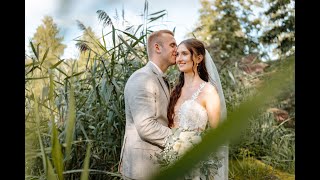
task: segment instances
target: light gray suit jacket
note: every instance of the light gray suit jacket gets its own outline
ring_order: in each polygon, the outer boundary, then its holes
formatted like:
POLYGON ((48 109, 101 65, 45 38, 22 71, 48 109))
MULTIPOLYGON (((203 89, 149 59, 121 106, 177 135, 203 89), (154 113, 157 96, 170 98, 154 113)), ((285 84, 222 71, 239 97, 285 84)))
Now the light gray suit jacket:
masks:
POLYGON ((161 75, 154 65, 149 61, 144 67, 138 70, 131 75, 126 84, 124 90, 125 106, 126 120, 125 133, 120 157, 119 170, 121 174, 132 179, 148 179, 154 172, 159 170, 159 166, 151 160, 150 155, 156 152, 160 152, 164 145, 166 137, 172 133, 168 127, 167 108, 169 101, 169 91, 161 75))

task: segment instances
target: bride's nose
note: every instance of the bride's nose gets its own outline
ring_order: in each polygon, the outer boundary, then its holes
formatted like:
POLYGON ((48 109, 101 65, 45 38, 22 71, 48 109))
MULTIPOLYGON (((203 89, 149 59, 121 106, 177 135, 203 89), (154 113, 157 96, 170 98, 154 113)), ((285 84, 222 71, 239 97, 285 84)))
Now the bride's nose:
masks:
POLYGON ((177 52, 176 57, 176 62, 178 62, 182 61, 181 58, 181 57, 177 52))

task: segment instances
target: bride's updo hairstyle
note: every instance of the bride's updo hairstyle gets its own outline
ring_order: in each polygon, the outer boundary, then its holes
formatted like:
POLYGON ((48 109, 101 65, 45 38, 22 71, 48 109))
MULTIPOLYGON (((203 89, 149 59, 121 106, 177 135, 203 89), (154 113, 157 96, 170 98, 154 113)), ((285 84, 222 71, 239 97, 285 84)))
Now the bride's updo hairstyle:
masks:
MULTIPOLYGON (((204 44, 200 41, 194 38, 190 38, 192 39, 187 39, 181 42, 178 46, 182 44, 184 44, 191 54, 191 58, 193 62, 193 66, 197 65, 196 64, 194 60, 195 56, 201 55, 203 56, 203 60, 198 64, 197 70, 199 75, 201 79, 207 82, 208 82, 208 75, 207 70, 205 66, 205 49, 204 44)), ((175 114, 174 113, 174 109, 175 105, 181 94, 181 90, 184 84, 184 74, 182 71, 179 76, 179 79, 177 84, 173 90, 172 94, 171 92, 170 100, 167 113, 167 117, 169 122, 168 126, 171 128, 174 124, 173 119, 175 114)))

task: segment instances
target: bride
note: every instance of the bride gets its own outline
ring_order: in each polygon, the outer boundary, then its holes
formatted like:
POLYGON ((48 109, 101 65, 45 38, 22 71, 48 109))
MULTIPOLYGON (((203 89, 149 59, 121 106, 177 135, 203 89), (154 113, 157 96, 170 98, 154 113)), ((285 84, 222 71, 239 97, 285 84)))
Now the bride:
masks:
MULTIPOLYGON (((219 76, 216 68, 208 52, 201 41, 192 38, 182 41, 179 45, 177 50, 176 63, 180 71, 179 81, 178 82, 171 94, 168 110, 169 127, 173 129, 179 129, 185 132, 180 132, 180 141, 187 138, 181 137, 182 133, 189 136, 196 136, 196 133, 203 132, 208 128, 216 128, 220 122, 226 118, 226 106, 219 76)), ((213 176, 215 180, 228 180, 228 149, 226 145, 222 145, 215 155, 219 158, 220 165, 212 176, 213 176)), ((198 167, 186 176, 193 179, 203 179, 205 178, 199 167, 198 167)), ((185 140, 179 147, 186 146, 184 147, 190 148, 185 140)), ((173 149, 177 150, 177 142, 173 148, 173 149)))

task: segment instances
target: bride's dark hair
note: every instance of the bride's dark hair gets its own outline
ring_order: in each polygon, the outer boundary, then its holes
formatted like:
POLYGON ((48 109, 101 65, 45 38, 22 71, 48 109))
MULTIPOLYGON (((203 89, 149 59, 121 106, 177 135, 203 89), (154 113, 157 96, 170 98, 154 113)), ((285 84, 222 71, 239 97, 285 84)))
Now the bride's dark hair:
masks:
MULTIPOLYGON (((201 79, 207 82, 208 82, 208 75, 207 70, 205 66, 205 48, 203 43, 197 39, 192 38, 183 41, 178 45, 184 44, 191 54, 191 58, 193 62, 193 66, 195 65, 194 58, 194 57, 198 55, 202 55, 203 56, 203 60, 198 64, 197 70, 199 75, 201 79)), ((184 84, 184 74, 182 71, 179 76, 179 78, 178 82, 170 96, 170 100, 167 113, 168 121, 169 121, 168 126, 171 128, 174 124, 173 120, 175 113, 174 114, 174 109, 175 105, 181 94, 181 90, 184 84)))

